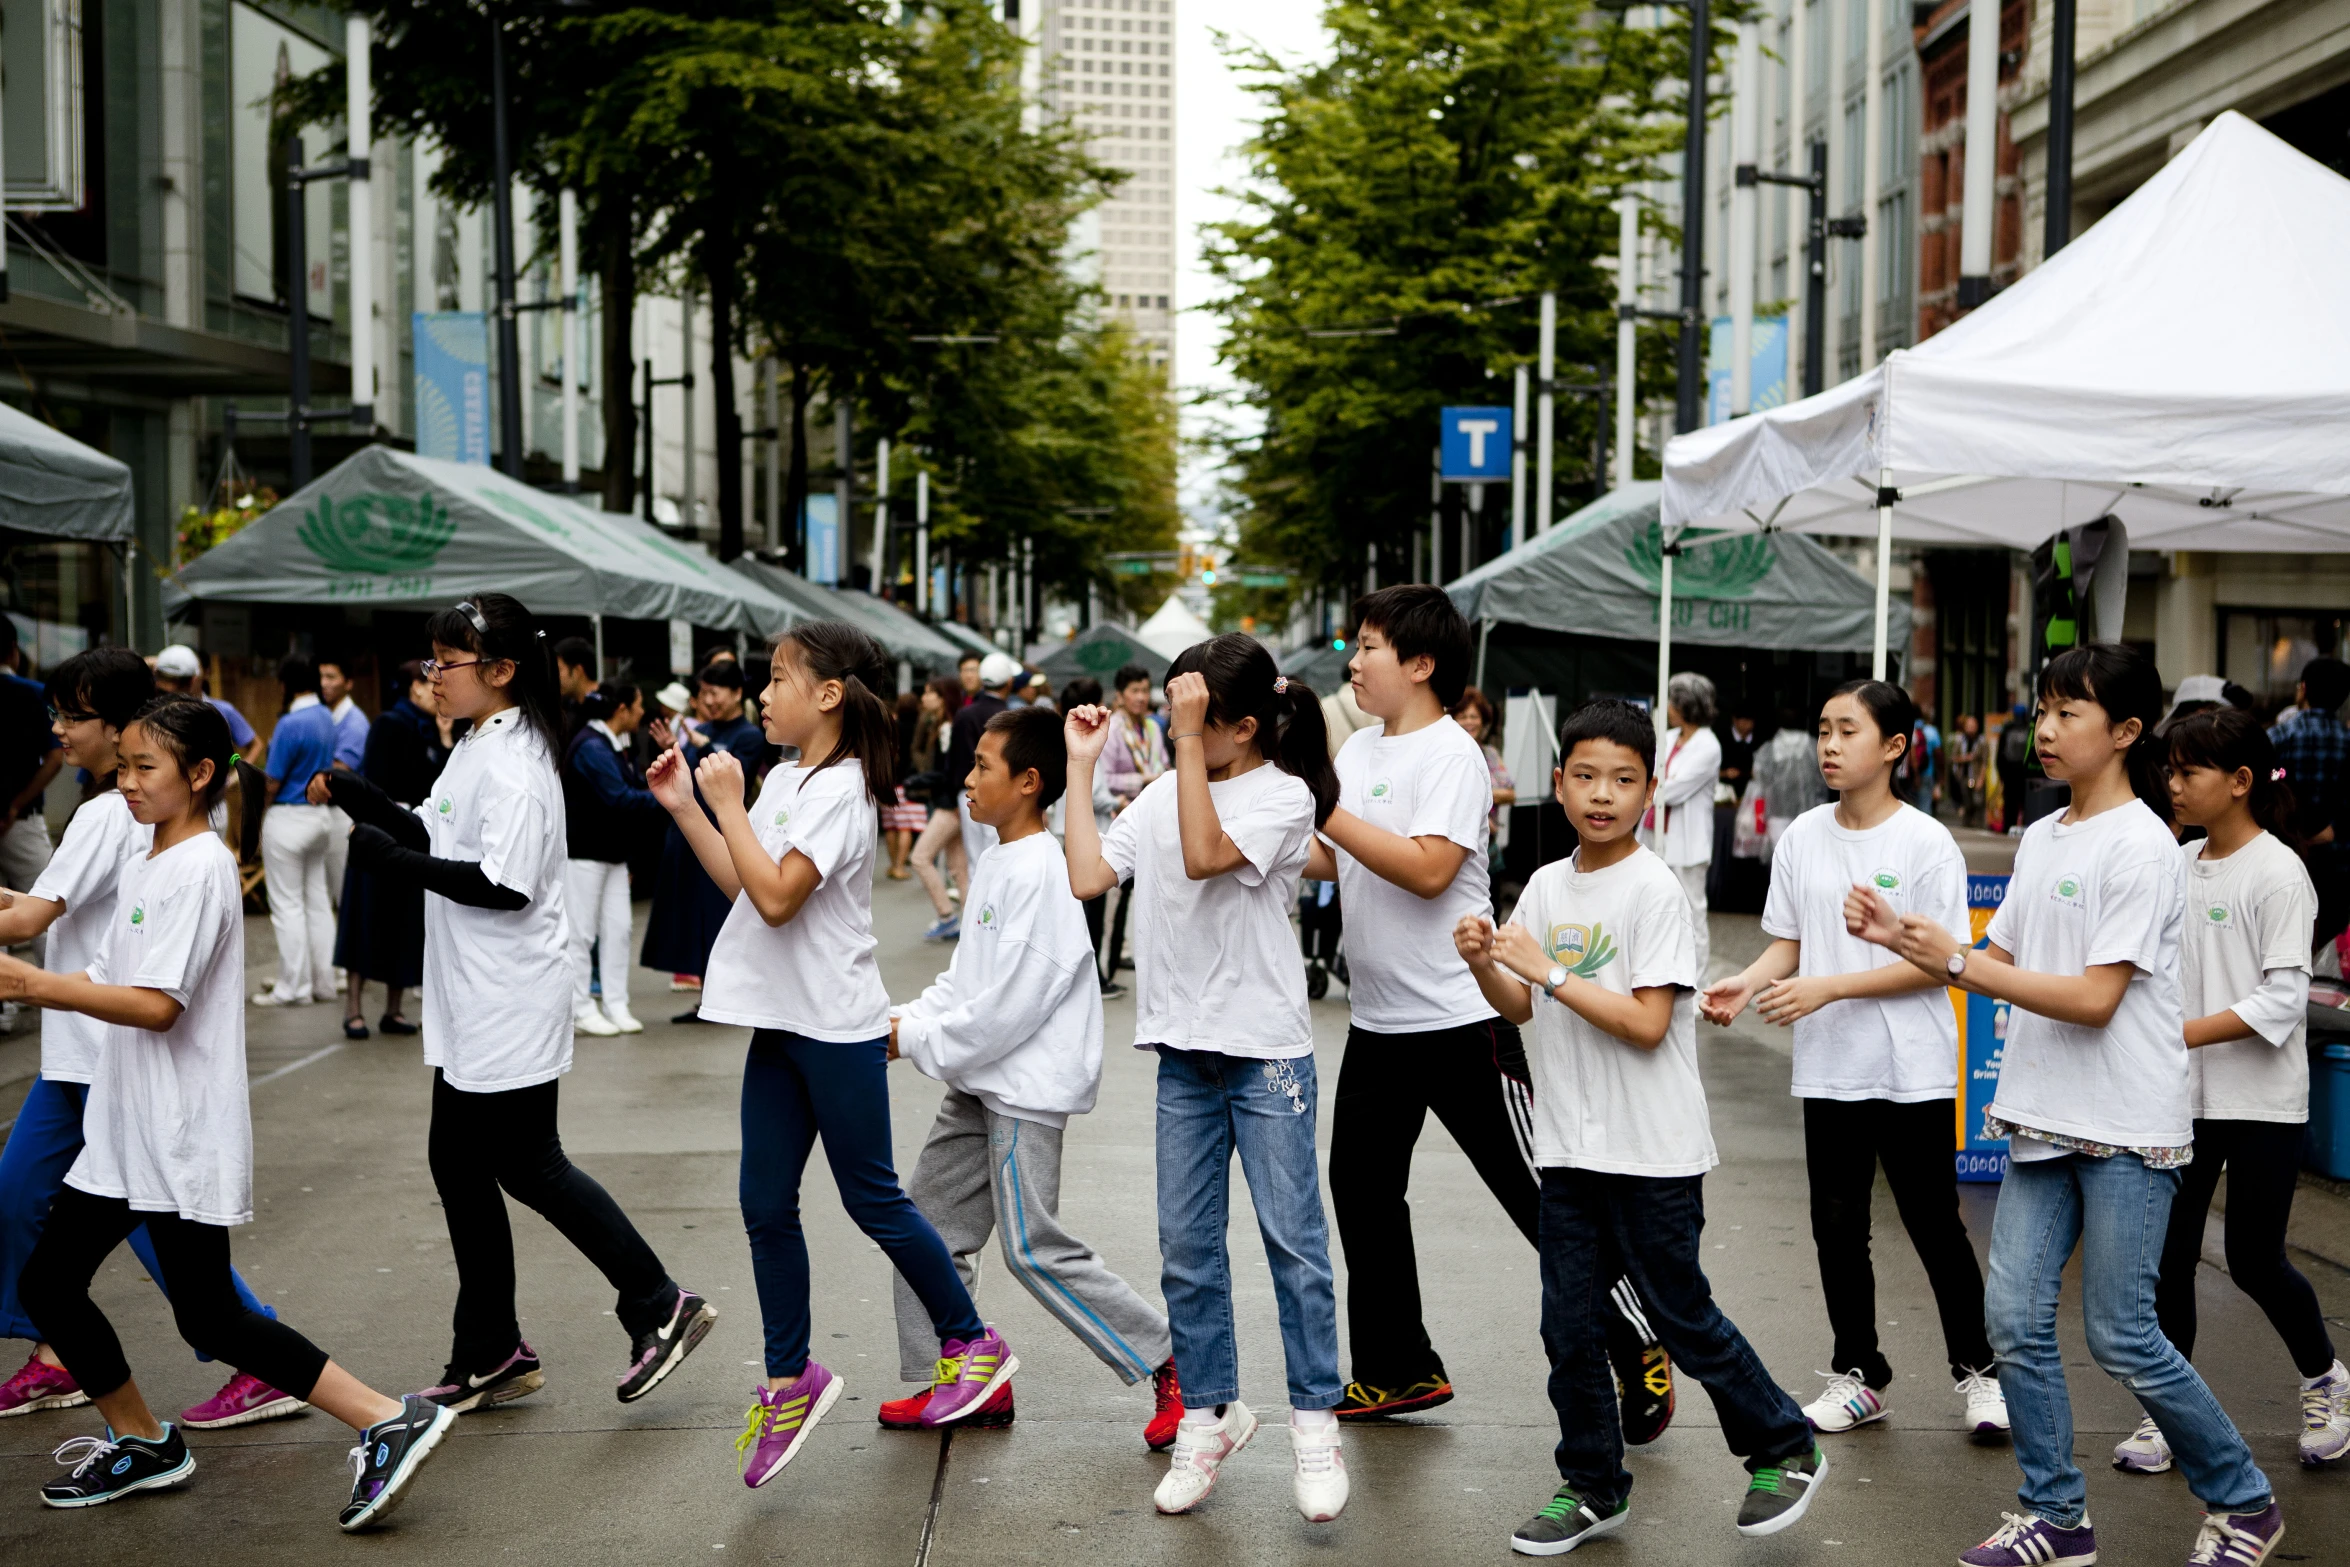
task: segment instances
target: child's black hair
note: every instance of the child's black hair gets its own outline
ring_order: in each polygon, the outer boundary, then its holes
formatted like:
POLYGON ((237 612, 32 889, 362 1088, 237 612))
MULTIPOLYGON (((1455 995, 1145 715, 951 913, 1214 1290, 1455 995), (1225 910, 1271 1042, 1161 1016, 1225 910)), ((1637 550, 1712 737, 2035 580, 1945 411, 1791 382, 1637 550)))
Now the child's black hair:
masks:
POLYGON ((224 715, 203 699, 180 693, 167 693, 153 698, 138 710, 133 720, 172 754, 184 777, 191 779, 197 763, 211 762, 213 770, 210 780, 196 795, 197 808, 207 813, 220 800, 232 775, 233 742, 224 715))
POLYGON ((434 645, 467 651, 486 661, 512 660, 517 670, 507 689, 527 725, 538 733, 552 758, 562 756, 568 735, 546 637, 535 616, 518 600, 504 593, 488 592, 433 614, 426 626, 426 638, 434 645))
POLYGON ((1656 735, 1653 719, 1645 710, 1623 699, 1605 698, 1588 701, 1569 713, 1560 726, 1558 747, 1559 765, 1563 768, 1577 744, 1586 740, 1614 743, 1634 752, 1640 759, 1645 775, 1654 778, 1656 735))
POLYGON ((735 691, 744 691, 748 686, 740 664, 730 658, 708 662, 695 675, 695 682, 735 691))
POLYGON ((1848 681, 1830 693, 1829 699, 1851 695, 1879 730, 1881 740, 1901 742, 1902 750, 1896 761, 1906 758, 1918 716, 1917 705, 1908 692, 1898 685, 1874 679, 1848 681))
POLYGON ((1136 664, 1125 664, 1117 670, 1110 689, 1117 692, 1122 692, 1131 685, 1137 682, 1150 682, 1152 677, 1148 669, 1136 664))
POLYGON ((1041 784, 1036 803, 1040 811, 1049 809, 1065 793, 1067 753, 1062 719, 1058 714, 1037 705, 1000 711, 988 720, 982 732, 1002 735, 1002 759, 1013 779, 1030 770, 1036 770, 1041 784))
POLYGON ((2332 714, 2350 700, 2350 665, 2331 657, 2322 656, 2311 660, 2304 666, 2298 678, 2307 706, 2320 713, 2332 714))
POLYGON ((639 690, 632 682, 604 681, 582 698, 580 706, 580 721, 584 723, 597 720, 609 721, 612 716, 639 699, 639 690))
POLYGON ((2141 730, 2125 755, 2132 792, 2167 825, 2171 820, 2171 807, 2161 747, 2153 733, 2165 710, 2160 678, 2153 661, 2141 651, 2119 643, 2095 642, 2068 649, 2053 657, 2042 671, 2039 684, 2040 697, 2092 702, 2103 709, 2111 726, 2136 718, 2141 730))
POLYGON ((1072 679, 1061 688, 1057 698, 1059 710, 1064 714, 1077 705, 1103 705, 1106 695, 1101 682, 1089 676, 1079 676, 1072 679))
POLYGON ((1257 721, 1255 743, 1261 755, 1308 786, 1315 800, 1315 826, 1320 828, 1336 806, 1340 789, 1328 753, 1326 728, 1317 697, 1303 681, 1282 676, 1268 650, 1253 637, 1232 632, 1186 648, 1169 668, 1167 680, 1188 672, 1202 673, 1209 691, 1208 723, 1229 726, 1251 717, 1257 721))
POLYGON ((118 731, 128 725, 157 692, 152 669, 138 652, 124 647, 100 647, 74 654, 56 667, 45 682, 48 704, 68 721, 94 717, 118 731))
POLYGON ((1434 665, 1428 684, 1447 713, 1459 704, 1471 671, 1473 640, 1469 625, 1444 589, 1427 584, 1401 584, 1369 593, 1356 601, 1351 614, 1358 630, 1377 629, 1401 663, 1426 655, 1434 665))
POLYGON ((552 656, 563 664, 593 672, 595 657, 593 644, 588 639, 577 636, 568 636, 552 642, 552 656))
POLYGON ((316 663, 310 658, 297 654, 290 654, 280 660, 277 673, 283 696, 287 699, 306 693, 314 694, 319 691, 320 685, 316 663))
POLYGON ((2301 846, 2293 822, 2296 801, 2288 783, 2280 777, 2274 750, 2265 728, 2252 713, 2231 707, 2218 707, 2177 718, 2166 733, 2169 766, 2210 768, 2228 775, 2247 768, 2253 780, 2246 804, 2256 824, 2298 851, 2301 846))
POLYGON ((843 621, 817 621, 796 626, 773 639, 776 651, 786 650, 815 683, 838 679, 842 683, 841 734, 831 753, 812 764, 818 771, 850 756, 861 764, 867 795, 877 804, 892 791, 896 779, 897 749, 895 723, 882 694, 894 675, 886 652, 873 637, 843 621))

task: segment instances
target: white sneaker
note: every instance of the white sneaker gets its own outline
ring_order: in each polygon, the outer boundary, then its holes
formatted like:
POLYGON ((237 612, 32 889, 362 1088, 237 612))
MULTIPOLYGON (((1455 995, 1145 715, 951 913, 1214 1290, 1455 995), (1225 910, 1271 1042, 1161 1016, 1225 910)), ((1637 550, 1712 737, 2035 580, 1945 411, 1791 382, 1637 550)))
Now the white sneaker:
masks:
POLYGON ((1240 1401, 1228 1402, 1224 1416, 1214 1426, 1179 1425, 1167 1472, 1154 1491, 1154 1505, 1161 1514, 1185 1513, 1205 1498, 1213 1488, 1222 1463, 1245 1446, 1259 1428, 1257 1419, 1240 1401))
POLYGON ((603 1007, 605 1016, 617 1034, 637 1034, 644 1032, 644 1024, 636 1018, 626 1005, 605 1001, 603 1007))
POLYGON ((1954 1386, 1954 1390, 1964 1396, 1967 1428, 1974 1437, 1981 1439, 2006 1434, 2010 1429, 2010 1420, 2002 1388, 1993 1373, 1969 1369, 1954 1386))
POLYGON ((314 1004, 314 997, 287 992, 278 986, 273 986, 253 996, 252 1005, 263 1007, 277 1007, 304 1006, 314 1004))
POLYGON ((1829 1378, 1827 1386, 1815 1400, 1803 1406, 1804 1415, 1815 1430, 1824 1434, 1841 1433, 1884 1418, 1889 1411, 1882 1397, 1867 1385, 1861 1372, 1856 1369, 1839 1374, 1817 1373, 1829 1378))
POLYGON ((1350 1495, 1350 1484, 1341 1449, 1341 1430, 1334 1418, 1324 1428, 1308 1430, 1293 1423, 1290 1428, 1294 1452, 1294 1493, 1297 1507, 1307 1522, 1331 1522, 1344 1510, 1350 1495))
POLYGON ((2160 1474, 2172 1468, 2173 1458, 2170 1446, 2155 1421, 2148 1417, 2143 1419, 2133 1435, 2117 1445, 2113 1451, 2113 1467, 2124 1472, 2144 1474, 2160 1474))
POLYGON ((592 1005, 574 1013, 574 1027, 576 1033, 600 1037, 616 1036, 621 1030, 592 1005))
POLYGON ((2306 1466, 2317 1466, 2350 1456, 2350 1371, 2338 1359, 2325 1375, 2302 1383, 2300 1392, 2303 1426, 2299 1439, 2299 1460, 2306 1466))

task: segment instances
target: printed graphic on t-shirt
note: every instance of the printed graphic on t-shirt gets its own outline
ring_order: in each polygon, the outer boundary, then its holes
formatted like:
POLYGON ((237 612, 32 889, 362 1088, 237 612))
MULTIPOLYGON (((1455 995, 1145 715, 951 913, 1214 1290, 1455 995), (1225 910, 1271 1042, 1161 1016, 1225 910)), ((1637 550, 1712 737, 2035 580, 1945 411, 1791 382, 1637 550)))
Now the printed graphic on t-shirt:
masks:
POLYGON ((451 816, 453 809, 453 799, 449 796, 443 795, 436 801, 436 808, 439 814, 445 817, 451 816))
POLYGON ((1875 887, 1889 893, 1900 889, 1902 879, 1897 871, 1889 867, 1881 867, 1872 873, 1871 880, 1875 887))
POLYGON ((134 905, 129 918, 129 923, 134 926, 142 924, 144 920, 144 905, 142 900, 134 905))
POLYGON ((2084 886, 2084 877, 2078 873, 2068 873, 2058 875, 2052 886, 2050 900, 2065 906, 2078 909, 2085 907, 2084 886))
POLYGON ((992 930, 996 928, 997 910, 993 902, 989 901, 981 907, 977 917, 977 924, 983 930, 992 930))
POLYGON ((1588 926, 1569 923, 1552 925, 1547 945, 1555 961, 1567 967, 1571 975, 1589 978, 1610 964, 1619 951, 1598 921, 1588 926))
POLYGON ((1371 785, 1367 792, 1369 800, 1374 804, 1384 804, 1391 800, 1393 792, 1391 783, 1388 779, 1382 778, 1371 785))
POLYGON ((2207 921, 2214 926, 2225 926, 2230 918, 2230 912, 2224 903, 2212 903, 2204 910, 2207 921))
POLYGON ((773 825, 777 827, 783 827, 788 825, 790 818, 790 811, 788 806, 781 806, 775 812, 773 818, 773 825))

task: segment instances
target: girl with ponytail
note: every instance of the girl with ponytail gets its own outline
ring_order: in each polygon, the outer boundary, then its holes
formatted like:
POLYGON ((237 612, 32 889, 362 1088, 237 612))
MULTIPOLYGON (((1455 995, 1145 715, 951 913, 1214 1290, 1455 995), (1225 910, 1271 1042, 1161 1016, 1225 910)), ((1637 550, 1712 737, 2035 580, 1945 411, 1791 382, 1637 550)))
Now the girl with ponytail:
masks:
POLYGON ((809 1261, 798 1209, 801 1174, 819 1136, 847 1211, 918 1295, 941 1340, 938 1377, 920 1420, 936 1427, 974 1415, 1018 1367, 1002 1337, 982 1323, 943 1241, 904 1193, 894 1169, 887 1083, 890 1005, 874 959, 870 896, 880 800, 893 791, 895 735, 885 700, 888 656, 870 636, 840 621, 797 626, 776 640, 763 699, 765 738, 798 752, 797 764, 772 768, 754 804, 746 807, 743 767, 731 753, 713 752, 691 770, 674 748, 656 759, 646 778, 704 869, 733 903, 708 959, 701 1017, 753 1029, 743 1081, 741 1198, 765 1332, 765 1372, 737 1444, 744 1484, 758 1488, 781 1472, 843 1392, 843 1381, 810 1357, 809 1261), (716 822, 694 800, 696 783, 716 822))
POLYGON ((2154 725, 2162 713, 2159 676, 2143 653, 2111 643, 2062 652, 2042 674, 2036 743, 2048 776, 2070 784, 2069 809, 2031 824, 2017 847, 2009 888, 1978 949, 1925 913, 1900 914, 1871 886, 1854 887, 1845 903, 1849 931, 1891 949, 1939 982, 2010 1003, 2010 1031, 1985 1130, 2012 1145, 1992 1231, 1984 1319, 2012 1422, 2024 1508, 1959 1560, 1982 1567, 2094 1558, 2094 1550, 2055 1320, 2062 1272, 2076 1247, 2086 1252, 2081 1301, 2093 1359, 2134 1394, 2162 1434, 2206 1512, 2193 1558, 2263 1560, 2284 1526, 2269 1484, 2225 1410, 2156 1321, 2157 1255, 2142 1239, 2150 1216, 2166 1216, 2195 1149, 2181 993, 2181 940, 2186 880, 2154 725))
MULTIPOLYGON (((1230 634, 1188 648, 1172 665, 1166 683, 1174 768, 1147 785, 1103 835, 1088 812, 1070 812, 1065 840, 1072 894, 1085 901, 1133 878, 1138 1047, 1158 1052, 1157 1189, 1163 1280, 1185 1409, 1155 1503, 1161 1513, 1185 1513, 1207 1496, 1223 1463, 1256 1433, 1257 1419, 1240 1400, 1226 1227, 1233 1151, 1245 1164, 1280 1308, 1299 1511, 1311 1522, 1335 1519, 1348 1499, 1335 1410, 1345 1395, 1338 1371, 1335 1294, 1315 1152, 1318 1091, 1303 970, 1288 919, 1294 884, 1339 796, 1316 697, 1298 681, 1283 678, 1261 643, 1230 634)), ((1110 711, 1089 704, 1067 714, 1068 798, 1087 799, 1110 732, 1110 711)))

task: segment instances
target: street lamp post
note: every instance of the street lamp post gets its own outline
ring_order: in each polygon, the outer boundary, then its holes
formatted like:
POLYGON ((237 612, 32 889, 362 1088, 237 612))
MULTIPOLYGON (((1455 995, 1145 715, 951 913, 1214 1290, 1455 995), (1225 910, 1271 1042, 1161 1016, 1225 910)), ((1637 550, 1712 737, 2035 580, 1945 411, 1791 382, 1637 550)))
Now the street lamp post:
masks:
POLYGON ((511 191, 511 166, 502 19, 493 14, 490 20, 494 244, 500 418, 501 466, 509 476, 519 479, 523 471, 522 391, 516 308, 514 239, 511 191))
POLYGON ((1802 356, 1802 393, 1808 397, 1823 390, 1824 381, 1826 247, 1829 238, 1864 239, 1867 229, 1865 213, 1830 219, 1826 210, 1827 166, 1828 152, 1825 142, 1812 142, 1809 149, 1809 172, 1803 176, 1760 170, 1751 164, 1739 164, 1734 175, 1739 185, 1771 184, 1805 190, 1808 198, 1805 297, 1802 311, 1805 337, 1802 356))
POLYGON ((1703 353, 1699 329, 1703 318, 1703 257, 1706 109, 1710 47, 1710 20, 1708 0, 1686 0, 1690 21, 1689 68, 1682 213, 1681 314, 1677 359, 1676 432, 1699 429, 1703 421, 1703 353))

